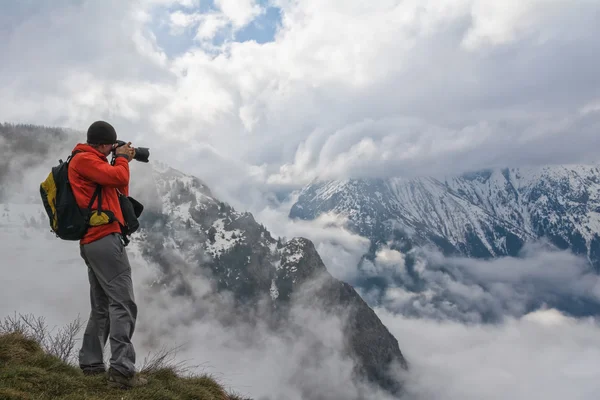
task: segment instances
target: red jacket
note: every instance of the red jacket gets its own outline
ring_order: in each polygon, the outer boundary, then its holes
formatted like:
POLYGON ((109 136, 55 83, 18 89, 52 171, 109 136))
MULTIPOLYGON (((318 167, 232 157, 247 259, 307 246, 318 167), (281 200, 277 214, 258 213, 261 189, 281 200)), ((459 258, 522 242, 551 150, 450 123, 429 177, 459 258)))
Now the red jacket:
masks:
MULTIPOLYGON (((118 220, 105 225, 91 227, 79 244, 87 244, 113 233, 121 233, 120 223, 124 225, 124 221, 117 195, 117 189, 125 195, 129 195, 129 185, 130 173, 128 160, 124 157, 117 157, 114 166, 109 163, 107 157, 89 145, 85 144, 78 144, 72 151, 79 150, 83 152, 77 154, 71 159, 68 171, 68 176, 76 201, 80 207, 87 208, 98 184, 102 185, 102 209, 112 211, 118 220)), ((94 211, 98 206, 98 199, 91 205, 94 211)))

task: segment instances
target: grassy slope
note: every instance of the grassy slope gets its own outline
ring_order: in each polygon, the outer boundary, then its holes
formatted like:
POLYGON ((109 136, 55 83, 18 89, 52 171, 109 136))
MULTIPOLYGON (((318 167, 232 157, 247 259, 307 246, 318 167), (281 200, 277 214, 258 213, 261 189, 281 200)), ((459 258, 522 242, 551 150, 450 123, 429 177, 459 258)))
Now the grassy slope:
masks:
POLYGON ((0 399, 12 400, 21 399, 60 399, 69 400, 140 399, 173 400, 178 399, 217 400, 242 400, 241 398, 227 393, 217 382, 208 376, 200 376, 188 378, 179 377, 171 370, 166 368, 145 376, 149 379, 149 385, 129 390, 112 389, 108 387, 104 376, 87 377, 76 367, 66 364, 59 359, 44 352, 36 341, 29 339, 18 333, 0 334, 0 399))

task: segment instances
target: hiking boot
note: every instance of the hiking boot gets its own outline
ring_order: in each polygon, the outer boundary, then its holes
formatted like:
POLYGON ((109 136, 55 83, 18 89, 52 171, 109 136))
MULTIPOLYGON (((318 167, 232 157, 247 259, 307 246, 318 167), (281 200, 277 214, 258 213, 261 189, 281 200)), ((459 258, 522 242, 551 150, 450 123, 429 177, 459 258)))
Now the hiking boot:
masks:
POLYGON ((148 380, 136 374, 132 377, 128 377, 111 368, 108 372, 108 385, 111 387, 123 389, 128 389, 141 386, 148 384, 148 380))

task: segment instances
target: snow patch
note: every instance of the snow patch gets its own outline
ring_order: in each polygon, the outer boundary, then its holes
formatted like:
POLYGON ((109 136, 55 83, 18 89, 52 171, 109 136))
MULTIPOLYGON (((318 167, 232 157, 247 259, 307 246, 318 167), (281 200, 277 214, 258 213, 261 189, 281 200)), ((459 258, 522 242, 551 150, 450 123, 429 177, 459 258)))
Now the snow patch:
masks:
POLYGON ((272 300, 276 300, 279 296, 279 292, 275 282, 275 279, 272 279, 272 281, 270 289, 270 295, 272 299, 272 300))
POLYGON ((208 253, 215 257, 220 255, 231 249, 234 245, 243 241, 244 237, 242 231, 238 229, 230 230, 226 230, 224 218, 220 218, 212 224, 216 231, 214 238, 214 243, 212 243, 207 238, 206 245, 206 249, 208 253))

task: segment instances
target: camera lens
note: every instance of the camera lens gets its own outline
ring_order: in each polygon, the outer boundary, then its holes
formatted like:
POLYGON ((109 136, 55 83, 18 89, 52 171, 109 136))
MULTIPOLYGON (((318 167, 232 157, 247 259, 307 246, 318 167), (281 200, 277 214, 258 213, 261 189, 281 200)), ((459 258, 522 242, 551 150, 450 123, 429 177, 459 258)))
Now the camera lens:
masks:
POLYGON ((149 161, 149 148, 141 147, 136 147, 135 150, 135 154, 134 158, 136 161, 148 163, 149 161))

